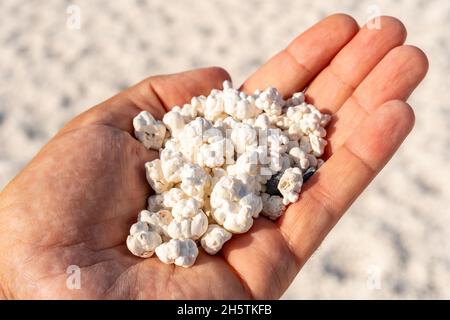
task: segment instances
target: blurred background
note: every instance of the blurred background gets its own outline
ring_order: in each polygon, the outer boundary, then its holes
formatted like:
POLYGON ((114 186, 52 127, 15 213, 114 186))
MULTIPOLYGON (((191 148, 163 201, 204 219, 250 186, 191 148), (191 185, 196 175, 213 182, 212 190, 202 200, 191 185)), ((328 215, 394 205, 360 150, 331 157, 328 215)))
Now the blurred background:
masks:
POLYGON ((408 43, 421 47, 430 59, 429 75, 408 102, 416 109, 416 128, 394 158, 352 207, 300 273, 283 298, 288 299, 327 298, 445 298, 450 299, 450 111, 448 94, 450 87, 450 0, 363 1, 359 0, 312 1, 301 0, 255 1, 217 1, 207 0, 185 1, 150 0, 122 1, 93 0, 77 1, 50 0, 44 1, 0 0, 0 190, 15 175, 66 121, 89 107, 152 74, 170 73, 203 66, 220 65, 228 70, 237 86, 263 62, 286 45, 293 37, 329 14, 340 12, 351 14, 362 24, 377 13, 396 16, 404 22, 409 32, 408 43))

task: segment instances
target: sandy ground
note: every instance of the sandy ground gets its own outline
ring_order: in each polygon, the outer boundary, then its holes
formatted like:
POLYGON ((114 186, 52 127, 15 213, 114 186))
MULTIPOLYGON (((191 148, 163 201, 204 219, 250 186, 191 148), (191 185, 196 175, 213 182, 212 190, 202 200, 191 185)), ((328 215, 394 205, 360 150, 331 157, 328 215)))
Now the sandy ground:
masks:
POLYGON ((363 1, 351 0, 321 1, 163 1, 49 1, 1 0, 0 5, 0 187, 4 186, 66 121, 78 113, 151 74, 174 72, 201 66, 220 65, 228 69, 237 84, 265 60, 288 43, 291 38, 324 16, 338 11, 353 14, 361 24, 367 19, 371 5, 378 5, 382 14, 397 16, 403 20, 409 31, 408 42, 420 46, 429 56, 431 65, 428 78, 409 100, 417 115, 416 128, 398 153, 371 186, 353 206, 306 266, 283 297, 288 299, 299 298, 450 298, 449 210, 450 200, 450 113, 448 94, 450 87, 450 37, 450 2, 446 0, 363 1), (66 26, 68 16, 66 10, 73 2, 81 7, 81 30, 72 30, 66 26))

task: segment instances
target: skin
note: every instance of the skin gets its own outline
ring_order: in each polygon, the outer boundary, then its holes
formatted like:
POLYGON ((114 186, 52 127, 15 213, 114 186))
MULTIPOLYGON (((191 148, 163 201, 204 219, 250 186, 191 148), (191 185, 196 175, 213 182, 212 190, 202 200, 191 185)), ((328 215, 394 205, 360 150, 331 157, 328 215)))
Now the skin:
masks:
POLYGON ((381 29, 360 28, 350 16, 339 14, 328 17, 300 35, 247 79, 240 89, 251 92, 257 88, 277 87, 286 97, 307 87, 307 98, 322 110, 333 114, 333 120, 328 129, 327 161, 305 185, 299 201, 289 206, 285 214, 276 223, 260 217, 249 232, 232 238, 217 256, 210 256, 201 251, 195 265, 187 269, 161 263, 157 258, 141 259, 131 255, 124 244, 129 228, 144 207, 151 191, 145 179, 144 163, 155 158, 158 154, 147 150, 133 137, 132 118, 142 110, 148 110, 159 120, 171 106, 188 102, 192 96, 207 95, 212 88, 220 88, 229 75, 221 68, 205 68, 177 74, 151 77, 81 114, 66 125, 5 188, 0 194, 0 298, 154 299, 175 298, 191 299, 248 298, 268 299, 279 298, 314 251, 348 208, 389 160, 413 127, 414 114, 411 108, 404 102, 424 77, 428 68, 427 58, 418 48, 403 45, 407 33, 401 22, 391 17, 381 18, 381 29), (71 264, 81 267, 81 290, 69 290, 66 285, 67 269, 71 264))

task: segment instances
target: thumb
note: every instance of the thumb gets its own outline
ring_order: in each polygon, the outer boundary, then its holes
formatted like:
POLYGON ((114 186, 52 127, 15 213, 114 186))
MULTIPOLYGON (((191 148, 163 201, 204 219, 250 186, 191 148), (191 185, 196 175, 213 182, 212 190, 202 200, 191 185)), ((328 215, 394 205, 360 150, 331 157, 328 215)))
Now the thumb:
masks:
POLYGON ((59 134, 84 126, 94 124, 108 125, 132 133, 133 129, 132 124, 132 120, 140 111, 147 110, 157 119, 162 119, 163 115, 171 108, 176 105, 182 105, 190 102, 193 96, 208 95, 211 90, 215 88, 221 88, 223 81, 230 80, 230 76, 224 69, 217 67, 209 67, 173 74, 152 76, 121 92, 109 99, 93 107, 81 114, 71 121, 61 130, 59 134))

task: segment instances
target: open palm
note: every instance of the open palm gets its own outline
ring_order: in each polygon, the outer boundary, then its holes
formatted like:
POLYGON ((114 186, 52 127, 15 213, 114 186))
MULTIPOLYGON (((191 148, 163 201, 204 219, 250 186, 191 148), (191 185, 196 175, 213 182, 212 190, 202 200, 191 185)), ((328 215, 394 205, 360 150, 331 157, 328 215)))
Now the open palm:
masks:
POLYGON ((404 102, 425 75, 428 66, 426 57, 418 48, 403 45, 406 35, 403 25, 394 18, 382 17, 379 29, 359 28, 351 17, 339 14, 328 17, 299 36, 285 49, 272 58, 245 82, 241 89, 250 92, 257 88, 276 87, 286 96, 306 88, 307 99, 323 110, 333 114, 333 120, 329 127, 329 145, 326 152, 327 161, 305 185, 299 201, 289 207, 284 216, 275 222, 262 218, 256 220, 249 233, 233 237, 217 256, 210 256, 201 251, 195 265, 187 269, 163 264, 157 258, 142 259, 132 256, 125 247, 125 240, 130 226, 136 219, 137 213, 146 206, 146 200, 151 191, 145 179, 144 163, 157 157, 157 153, 145 149, 132 135, 132 118, 142 110, 148 110, 158 119, 173 105, 181 105, 194 96, 208 93, 213 88, 220 88, 223 81, 230 78, 221 68, 207 68, 173 75, 151 77, 105 102, 90 109, 67 124, 0 194, 0 298, 144 298, 279 298, 303 265, 350 205, 388 161, 414 125, 413 110, 404 102), (80 267, 81 285, 76 291, 66 285, 67 268, 72 265, 80 267))

